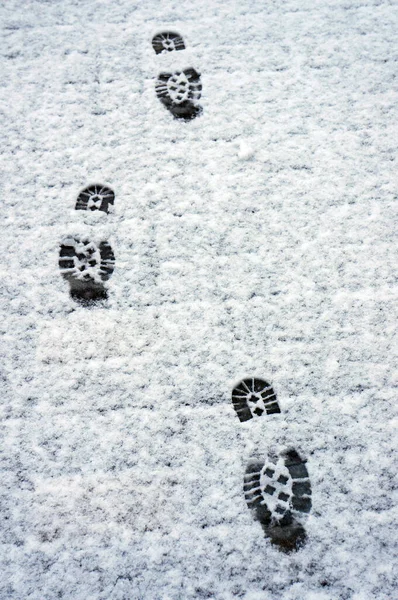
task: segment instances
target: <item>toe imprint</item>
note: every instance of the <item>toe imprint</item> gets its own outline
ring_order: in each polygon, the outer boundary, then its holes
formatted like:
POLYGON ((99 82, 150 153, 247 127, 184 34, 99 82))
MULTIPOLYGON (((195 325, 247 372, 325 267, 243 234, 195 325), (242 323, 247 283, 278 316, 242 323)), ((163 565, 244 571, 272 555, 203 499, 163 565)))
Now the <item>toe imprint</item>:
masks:
POLYGON ((109 206, 114 204, 115 193, 108 187, 100 184, 95 184, 84 189, 78 196, 75 208, 77 210, 89 210, 93 211, 98 210, 108 213, 109 211, 109 206))
POLYGON ((185 49, 185 44, 182 37, 178 33, 172 32, 164 32, 154 36, 152 40, 152 45, 157 55, 163 52, 181 51, 185 49))
POLYGON ((268 414, 281 413, 280 408, 274 391, 271 385, 264 380, 253 378, 249 378, 240 382, 234 389, 232 393, 232 401, 236 412, 241 422, 249 420, 255 416, 260 417, 265 413, 268 414))

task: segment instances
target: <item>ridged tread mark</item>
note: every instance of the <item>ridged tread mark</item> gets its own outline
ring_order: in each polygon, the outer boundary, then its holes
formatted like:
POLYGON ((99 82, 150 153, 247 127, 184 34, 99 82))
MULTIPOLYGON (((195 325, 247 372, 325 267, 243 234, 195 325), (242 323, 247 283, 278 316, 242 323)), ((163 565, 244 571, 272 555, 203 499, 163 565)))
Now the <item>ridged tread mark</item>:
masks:
POLYGON ((89 304, 107 298, 107 292, 102 282, 108 281, 114 271, 115 259, 113 251, 108 242, 104 241, 98 245, 87 239, 69 238, 62 243, 60 247, 59 260, 59 265, 62 277, 69 283, 71 296, 76 300, 84 304, 89 304))
POLYGON ((114 205, 115 194, 111 188, 101 184, 93 184, 81 191, 77 199, 75 209, 78 210, 92 211, 99 210, 106 213, 109 213, 109 207, 114 205))
POLYGON ((154 36, 152 40, 152 45, 155 52, 157 54, 164 52, 180 51, 185 49, 185 44, 183 39, 179 33, 173 32, 163 32, 154 36))
POLYGON ((250 420, 255 416, 259 417, 266 413, 267 415, 281 413, 280 408, 274 391, 272 387, 267 381, 257 378, 248 378, 243 380, 233 389, 232 396, 232 400, 234 408, 240 421, 243 422, 250 420))
POLYGON ((199 74, 192 68, 188 68, 183 71, 179 71, 172 73, 160 73, 155 86, 157 96, 162 103, 172 114, 176 119, 191 120, 200 114, 202 110, 198 103, 201 96, 202 87, 199 74))
POLYGON ((244 494, 248 506, 254 513, 256 518, 260 523, 266 536, 283 551, 290 552, 297 549, 304 544, 306 537, 305 529, 300 521, 311 509, 312 504, 311 497, 312 490, 305 462, 295 449, 291 449, 282 454, 278 461, 270 458, 265 464, 257 461, 249 464, 244 477, 244 494))

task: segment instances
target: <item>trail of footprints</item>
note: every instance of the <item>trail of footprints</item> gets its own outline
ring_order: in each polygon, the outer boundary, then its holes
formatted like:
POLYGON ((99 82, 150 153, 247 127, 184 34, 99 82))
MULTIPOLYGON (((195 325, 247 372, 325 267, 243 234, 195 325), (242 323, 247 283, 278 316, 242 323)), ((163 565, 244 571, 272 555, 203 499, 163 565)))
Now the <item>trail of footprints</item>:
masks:
MULTIPOLYGON (((312 506, 311 494, 312 490, 305 461, 295 449, 289 449, 279 456, 269 456, 263 463, 256 460, 248 463, 244 477, 244 494, 248 507, 261 525, 266 537, 283 552, 296 550, 305 543, 306 535, 303 523, 312 506)), ((69 283, 72 299, 87 307, 108 298, 105 283, 110 279, 115 267, 115 256, 112 248, 106 239, 96 244, 87 237, 70 237, 64 239, 60 245, 59 264, 61 275, 69 283)), ((156 93, 159 99, 175 118, 188 121, 200 114, 202 109, 198 102, 201 96, 200 76, 192 67, 182 71, 159 74, 156 83, 156 93)), ((232 404, 241 423, 252 419, 277 414, 281 412, 274 389, 267 381, 256 378, 248 378, 241 381, 232 391, 232 404)), ((113 190, 104 185, 95 184, 85 188, 78 196, 75 210, 109 212, 110 207, 114 205, 115 197, 113 190)), ((185 50, 184 39, 176 32, 164 32, 153 36, 152 45, 156 54, 185 50)))

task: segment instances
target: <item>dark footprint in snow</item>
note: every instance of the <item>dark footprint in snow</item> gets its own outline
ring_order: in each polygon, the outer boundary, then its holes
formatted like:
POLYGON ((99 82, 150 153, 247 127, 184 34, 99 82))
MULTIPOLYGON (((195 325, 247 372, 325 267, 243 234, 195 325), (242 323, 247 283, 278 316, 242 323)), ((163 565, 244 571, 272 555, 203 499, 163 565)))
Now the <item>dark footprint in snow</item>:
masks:
POLYGON ((306 514, 310 512, 312 504, 311 497, 311 486, 305 462, 294 449, 287 451, 277 459, 270 458, 265 464, 260 462, 249 463, 244 478, 244 490, 245 498, 249 508, 255 513, 255 517, 261 524, 266 537, 281 550, 285 552, 290 552, 296 550, 304 544, 306 539, 305 529, 301 523, 306 514))
POLYGON ((109 206, 114 204, 115 194, 109 187, 99 184, 95 184, 84 189, 78 196, 75 208, 77 210, 88 210, 92 211, 99 210, 108 213, 109 211, 109 206))
POLYGON ((200 76, 193 68, 189 68, 183 71, 179 71, 172 73, 161 73, 158 77, 156 84, 156 93, 159 99, 163 104, 173 115, 176 119, 191 120, 200 114, 202 109, 198 102, 201 96, 202 86, 200 80, 200 76))
POLYGON ((233 389, 232 396, 233 405, 238 416, 241 422, 249 420, 256 416, 262 416, 264 413, 268 414, 281 413, 276 397, 275 393, 271 385, 262 379, 253 378, 249 378, 242 381, 233 389))
POLYGON ((157 55, 163 52, 169 52, 183 50, 185 49, 185 45, 182 37, 178 33, 172 32, 164 32, 154 36, 152 40, 152 45, 157 55))
POLYGON ((101 242, 99 245, 87 239, 69 238, 61 244, 59 259, 59 265, 63 278, 69 282, 71 295, 75 300, 85 305, 89 305, 96 302, 107 298, 107 292, 103 284, 106 281, 110 278, 114 270, 115 259, 113 251, 108 242, 101 242))

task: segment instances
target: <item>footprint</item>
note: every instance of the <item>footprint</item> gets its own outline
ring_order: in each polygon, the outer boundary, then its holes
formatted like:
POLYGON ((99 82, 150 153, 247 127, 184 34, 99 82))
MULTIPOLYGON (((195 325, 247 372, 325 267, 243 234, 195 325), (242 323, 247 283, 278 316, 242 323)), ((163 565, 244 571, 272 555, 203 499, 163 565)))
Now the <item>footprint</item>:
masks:
POLYGON ((59 265, 63 278, 69 282, 71 295, 75 300, 87 305, 107 298, 107 291, 102 284, 110 278, 114 270, 115 259, 113 251, 108 242, 104 241, 98 245, 88 239, 68 238, 60 246, 59 265))
POLYGON ((276 398, 276 395, 271 385, 262 379, 253 378, 249 378, 242 381, 233 389, 232 396, 233 405, 238 416, 241 422, 249 420, 256 416, 261 416, 265 413, 270 414, 281 413, 280 408, 276 398))
POLYGON ((311 486, 305 462, 294 449, 290 449, 277 458, 270 457, 265 463, 259 462, 253 462, 248 465, 244 479, 244 492, 247 505, 255 513, 255 517, 261 524, 266 537, 281 550, 285 552, 290 552, 296 550, 304 544, 306 539, 305 530, 301 522, 306 514, 310 512, 312 504, 311 497, 311 486))
POLYGON ((163 104, 173 115, 176 119, 191 120, 197 116, 202 112, 202 108, 198 103, 201 96, 202 87, 199 74, 193 68, 189 68, 183 71, 179 71, 172 73, 161 73, 158 77, 156 84, 156 93, 159 99, 163 104))
POLYGON ((182 37, 178 33, 172 32, 164 32, 154 36, 152 40, 152 45, 157 55, 163 52, 169 52, 183 50, 185 49, 185 44, 182 37))
POLYGON ((77 210, 89 210, 93 211, 98 210, 108 213, 109 211, 109 206, 114 204, 115 194, 109 187, 99 184, 95 184, 84 189, 78 196, 75 208, 77 210))

